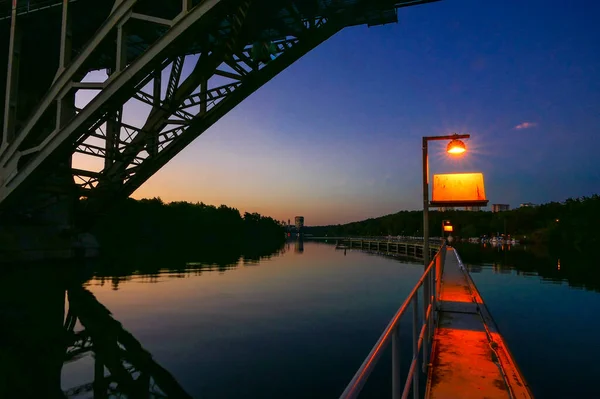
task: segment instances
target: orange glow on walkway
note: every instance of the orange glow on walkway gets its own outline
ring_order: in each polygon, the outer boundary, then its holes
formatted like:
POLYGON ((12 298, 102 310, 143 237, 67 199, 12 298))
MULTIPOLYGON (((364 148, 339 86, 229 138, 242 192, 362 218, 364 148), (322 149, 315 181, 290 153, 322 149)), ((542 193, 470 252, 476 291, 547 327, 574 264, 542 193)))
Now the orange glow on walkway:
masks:
POLYGON ((460 268, 454 249, 448 249, 443 273, 438 324, 435 330, 432 348, 431 367, 429 371, 426 398, 430 399, 449 399, 510 398, 512 393, 514 397, 527 399, 532 397, 520 372, 490 316, 479 293, 468 277, 467 272, 460 268))

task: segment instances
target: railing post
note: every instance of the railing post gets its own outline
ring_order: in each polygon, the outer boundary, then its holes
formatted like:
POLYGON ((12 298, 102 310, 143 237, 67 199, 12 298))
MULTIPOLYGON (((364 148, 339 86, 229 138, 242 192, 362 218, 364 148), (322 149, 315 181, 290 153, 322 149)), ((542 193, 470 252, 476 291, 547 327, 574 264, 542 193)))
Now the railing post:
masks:
POLYGON ((395 328, 392 335, 392 374, 393 372, 392 381, 392 399, 400 399, 402 392, 401 374, 400 355, 400 333, 399 322, 395 328))
MULTIPOLYGON (((434 335, 435 321, 434 317, 436 310, 436 298, 435 275, 435 266, 433 266, 430 272, 429 278, 430 282, 431 291, 430 295, 431 301, 431 309, 429 331, 429 336, 430 342, 434 335)), ((434 259, 436 263, 440 255, 436 255, 434 259)), ((432 347, 432 345, 429 346, 432 347)))
POLYGON ((425 333, 423 339, 423 359, 422 370, 425 374, 427 370, 428 360, 428 354, 429 344, 428 340, 429 334, 429 318, 427 314, 428 307, 430 300, 430 294, 429 279, 426 275, 423 284, 423 324, 425 328, 425 333))
POLYGON ((418 350, 418 340, 419 334, 418 321, 419 317, 418 312, 419 312, 418 301, 418 293, 415 293, 413 300, 413 358, 416 363, 415 368, 413 375, 412 390, 413 388, 413 399, 419 399, 419 378, 418 365, 419 361, 418 350))
POLYGON ((443 272, 444 266, 444 262, 446 254, 446 247, 444 247, 444 253, 441 254, 438 270, 437 280, 438 288, 438 295, 440 295, 441 297, 442 283, 443 272))

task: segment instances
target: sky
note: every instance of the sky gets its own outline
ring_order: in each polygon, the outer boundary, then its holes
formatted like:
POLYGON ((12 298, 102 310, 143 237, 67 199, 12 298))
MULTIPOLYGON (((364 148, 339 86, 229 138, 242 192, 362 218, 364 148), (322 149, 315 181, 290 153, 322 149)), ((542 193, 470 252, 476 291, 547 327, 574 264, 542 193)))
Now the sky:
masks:
POLYGON ((317 48, 269 82, 193 142, 134 193, 133 198, 161 197, 165 201, 182 200, 237 207, 241 212, 256 212, 286 221, 302 214, 307 225, 339 224, 392 213, 402 210, 417 210, 422 206, 421 169, 421 137, 453 133, 470 133, 467 155, 460 159, 448 159, 443 142, 430 144, 430 173, 484 172, 487 197, 491 203, 506 203, 514 207, 524 202, 543 203, 600 192, 600 134, 600 27, 597 22, 600 4, 590 0, 566 1, 540 0, 516 1, 445 0, 437 3, 399 9, 399 23, 369 28, 365 26, 347 28, 317 48))

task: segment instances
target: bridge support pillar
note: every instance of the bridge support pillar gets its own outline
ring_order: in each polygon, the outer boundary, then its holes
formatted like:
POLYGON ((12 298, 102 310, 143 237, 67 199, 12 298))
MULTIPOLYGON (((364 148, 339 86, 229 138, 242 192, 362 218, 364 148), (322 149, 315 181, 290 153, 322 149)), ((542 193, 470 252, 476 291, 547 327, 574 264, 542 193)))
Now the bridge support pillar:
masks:
POLYGON ((4 117, 2 129, 2 141, 0 147, 3 150, 14 138, 16 126, 16 120, 19 74, 21 39, 21 27, 18 22, 17 13, 17 1, 14 0, 11 15, 11 23, 9 43, 8 66, 6 78, 6 88, 4 110, 4 117))
POLYGON ((45 178, 29 191, 29 195, 16 207, 19 211, 15 213, 4 212, 1 216, 2 223, 0 227, 0 263, 23 262, 52 259, 68 259, 78 257, 92 257, 98 255, 99 247, 97 242, 91 234, 77 231, 75 227, 75 216, 78 200, 76 188, 71 173, 71 164, 70 159, 61 163, 55 172, 45 178))

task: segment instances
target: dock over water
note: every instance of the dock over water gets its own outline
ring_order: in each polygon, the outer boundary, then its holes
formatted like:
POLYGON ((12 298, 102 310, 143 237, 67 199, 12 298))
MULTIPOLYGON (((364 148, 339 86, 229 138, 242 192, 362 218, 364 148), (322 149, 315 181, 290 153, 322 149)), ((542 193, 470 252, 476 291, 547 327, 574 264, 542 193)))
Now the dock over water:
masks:
MULTIPOLYGON (((474 283, 455 249, 443 243, 428 264, 421 277, 395 314, 341 395, 339 399, 357 399, 363 387, 387 347, 391 346, 392 358, 392 399, 423 398, 419 391, 421 375, 427 376, 425 398, 430 399, 529 399, 533 397, 521 373, 474 283), (407 356, 406 352, 400 350, 400 324, 407 313, 412 315, 412 356, 407 375, 402 372, 400 356, 407 356)), ((403 246, 400 242, 397 246, 398 253, 403 246)), ((378 250, 382 243, 377 243, 374 249, 378 250)), ((362 242, 360 249, 365 249, 362 242)), ((402 253, 411 254, 410 250, 402 253)))
POLYGON ((532 398, 530 391, 495 324, 469 274, 465 269, 456 251, 452 248, 446 248, 446 257, 438 293, 438 316, 433 338, 432 350, 425 397, 433 399, 506 398, 532 398))

